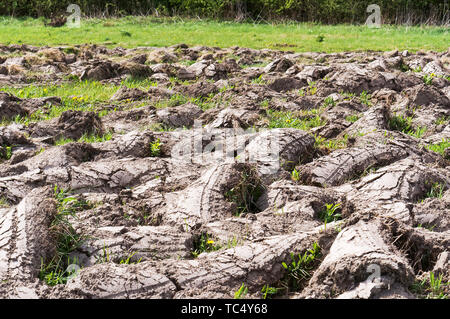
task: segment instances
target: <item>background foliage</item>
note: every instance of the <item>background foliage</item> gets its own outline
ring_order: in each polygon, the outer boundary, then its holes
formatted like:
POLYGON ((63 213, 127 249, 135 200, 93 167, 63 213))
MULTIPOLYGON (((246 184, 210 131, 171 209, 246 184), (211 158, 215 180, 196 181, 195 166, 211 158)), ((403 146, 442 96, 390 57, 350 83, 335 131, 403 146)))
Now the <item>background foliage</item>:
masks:
POLYGON ((240 20, 282 20, 287 19, 301 21, 328 23, 364 23, 368 15, 365 10, 369 4, 376 3, 381 7, 383 23, 400 23, 417 24, 421 23, 434 24, 448 24, 450 20, 449 0, 297 0, 189 0, 1 0, 0 5, 0 15, 47 17, 63 13, 70 3, 75 3, 80 6, 83 14, 87 16, 117 16, 135 14, 151 14, 169 16, 187 16, 205 18, 214 18, 240 20))

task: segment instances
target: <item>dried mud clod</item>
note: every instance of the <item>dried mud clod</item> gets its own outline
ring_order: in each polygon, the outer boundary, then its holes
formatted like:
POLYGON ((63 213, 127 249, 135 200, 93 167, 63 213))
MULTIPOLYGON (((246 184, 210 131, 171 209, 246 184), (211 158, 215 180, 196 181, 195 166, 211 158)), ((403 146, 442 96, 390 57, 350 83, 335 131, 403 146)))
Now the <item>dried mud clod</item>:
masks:
POLYGON ((430 52, 419 54, 400 52, 295 53, 263 49, 192 47, 182 44, 166 48, 109 48, 97 45, 50 48, 21 45, 0 46, 0 121, 0 297, 41 298, 443 298, 449 295, 450 165, 450 111, 449 52, 430 52))

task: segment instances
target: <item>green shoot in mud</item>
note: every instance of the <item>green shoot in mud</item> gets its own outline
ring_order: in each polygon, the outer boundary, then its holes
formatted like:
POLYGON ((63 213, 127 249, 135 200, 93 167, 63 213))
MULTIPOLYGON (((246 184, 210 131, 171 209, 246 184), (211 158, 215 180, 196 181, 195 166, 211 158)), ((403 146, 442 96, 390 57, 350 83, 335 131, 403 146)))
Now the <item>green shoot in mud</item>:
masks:
POLYGON ((98 143, 108 141, 112 139, 113 134, 112 132, 108 132, 102 135, 87 134, 83 134, 81 138, 78 141, 78 142, 83 143, 98 143))
POLYGON ((449 285, 448 281, 447 283, 442 283, 443 275, 444 274, 440 274, 438 278, 436 278, 433 272, 430 272, 429 285, 430 283, 430 290, 431 290, 427 297, 431 299, 447 299, 448 295, 444 293, 443 288, 444 286, 448 286, 449 285))
POLYGON ((248 287, 246 287, 244 283, 243 283, 240 288, 236 291, 234 295, 234 299, 243 299, 248 292, 248 287))
POLYGON ((202 234, 195 239, 194 238, 193 246, 193 250, 191 253, 194 258, 197 258, 201 253, 206 252, 211 252, 219 250, 221 246, 215 243, 215 241, 211 239, 209 234, 205 233, 202 233, 202 234))
POLYGON ((402 61, 401 62, 399 66, 399 70, 400 68, 401 72, 407 72, 411 70, 409 66, 402 61))
POLYGON ((187 67, 191 66, 191 65, 196 63, 195 59, 194 61, 190 60, 179 60, 178 63, 182 65, 187 67))
POLYGON ((399 115, 395 114, 389 119, 388 124, 389 128, 392 130, 398 131, 402 132, 407 133, 412 131, 412 116, 407 117, 403 115, 399 115))
POLYGON ((134 264, 138 264, 142 261, 142 257, 135 261, 131 261, 133 256, 137 253, 135 252, 133 252, 126 257, 122 258, 119 262, 119 264, 127 264, 125 265, 134 264))
POLYGON ((159 157, 161 154, 161 148, 162 142, 161 144, 159 137, 158 139, 151 143, 150 146, 150 156, 153 157, 159 157))
POLYGON ((235 216, 239 216, 245 213, 255 213, 260 211, 256 204, 257 201, 264 191, 264 187, 257 173, 253 168, 248 169, 244 169, 241 173, 241 178, 239 182, 232 188, 225 193, 225 198, 230 201, 236 204, 235 212, 232 214, 235 216))
POLYGON ((260 76, 251 80, 251 83, 257 85, 262 85, 267 84, 267 81, 262 78, 263 75, 261 74, 260 76))
POLYGON ((345 120, 349 122, 354 123, 362 116, 358 115, 354 114, 356 115, 350 115, 345 118, 345 120))
POLYGON ((229 98, 228 100, 223 98, 222 95, 215 95, 211 93, 209 96, 202 98, 203 97, 195 98, 191 98, 191 102, 198 106, 200 108, 204 111, 215 108, 222 107, 228 107, 230 104, 229 98))
POLYGON ((7 198, 2 196, 1 198, 0 196, 0 208, 6 208, 10 207, 10 205, 7 199, 7 198))
POLYGON ((304 254, 300 254, 296 257, 294 253, 290 253, 291 261, 290 263, 281 262, 283 266, 287 272, 285 276, 281 281, 283 288, 288 292, 293 291, 297 291, 301 288, 305 281, 311 277, 311 272, 317 264, 318 259, 321 255, 321 249, 319 245, 315 242, 312 248, 307 250, 304 254))
POLYGON ((294 181, 298 181, 299 179, 299 173, 295 168, 291 173, 291 179, 294 181))
POLYGON ((72 196, 71 197, 69 192, 55 185, 54 190, 55 199, 57 200, 58 204, 58 212, 53 223, 54 225, 62 223, 69 224, 69 222, 67 219, 69 216, 76 217, 76 213, 84 210, 89 209, 93 206, 89 202, 83 199, 78 199, 72 196))
POLYGON ((186 103, 189 102, 189 98, 181 94, 178 93, 173 95, 170 98, 166 99, 161 99, 160 101, 156 102, 155 107, 158 108, 162 108, 173 107, 181 105, 186 103))
POLYGON ((261 108, 266 109, 269 107, 269 101, 268 99, 264 99, 260 104, 261 108))
POLYGON ((441 139, 443 140, 439 143, 435 144, 430 144, 425 146, 427 149, 440 154, 442 156, 444 156, 445 150, 450 147, 450 139, 441 139))
POLYGON ((316 81, 313 81, 308 83, 308 87, 306 93, 309 95, 315 95, 317 91, 316 81))
POLYGON ((376 166, 377 165, 372 166, 373 165, 366 167, 363 172, 359 174, 355 174, 355 175, 353 179, 359 179, 368 175, 376 172, 376 171, 380 168, 376 166))
POLYGON ((87 134, 88 133, 83 134, 81 138, 76 141, 72 139, 68 139, 63 137, 55 141, 55 145, 58 146, 64 145, 72 142, 85 143, 98 143, 108 141, 112 139, 112 132, 108 132, 103 135, 87 134))
POLYGON ((431 85, 434 77, 435 77, 435 74, 433 73, 429 74, 425 74, 423 77, 423 80, 426 85, 431 85))
POLYGON ((56 255, 49 261, 41 260, 41 268, 39 274, 39 278, 51 286, 58 284, 65 284, 69 278, 73 274, 67 267, 72 264, 80 266, 76 258, 70 258, 70 254, 82 245, 86 237, 77 233, 70 222, 70 217, 76 217, 76 213, 82 210, 89 209, 90 205, 87 201, 70 196, 67 191, 60 189, 55 185, 54 190, 54 195, 57 202, 57 213, 51 225, 50 230, 55 236, 57 240, 56 251, 56 255))
POLYGON ((99 255, 97 255, 95 256, 96 260, 95 264, 100 264, 112 262, 112 257, 109 248, 106 248, 105 244, 102 249, 102 253, 99 255))
POLYGON ((265 299, 270 299, 274 296, 278 294, 279 288, 272 287, 266 284, 267 285, 264 285, 261 291, 264 300, 265 299))
POLYGON ((243 239, 236 236, 233 236, 233 238, 227 240, 226 245, 226 246, 222 247, 228 249, 237 247, 237 246, 242 244, 244 240, 243 239))
POLYGON ((214 95, 214 93, 210 93, 207 97, 202 97, 190 98, 189 101, 190 102, 196 105, 202 109, 204 111, 208 110, 209 109, 220 107, 225 107, 229 105, 229 100, 224 99, 221 95, 219 96, 214 95))
POLYGON ((445 184, 443 183, 436 182, 431 185, 430 189, 427 193, 425 198, 437 198, 441 199, 445 190, 445 184))
POLYGON ((12 155, 12 146, 5 146, 1 147, 0 145, 0 159, 8 160, 11 159, 12 155))
POLYGON ((395 114, 389 119, 388 124, 389 129, 398 131, 414 137, 417 138, 421 138, 425 133, 427 129, 426 127, 419 127, 415 129, 412 126, 412 122, 413 116, 410 116, 398 115, 395 114))
POLYGON ((419 228, 426 229, 430 231, 434 231, 434 228, 437 226, 435 225, 426 226, 422 224, 419 224, 415 227, 419 228))
POLYGON ((330 151, 339 149, 346 148, 348 144, 348 138, 349 138, 347 134, 342 138, 338 139, 326 139, 316 134, 315 136, 314 134, 315 142, 315 147, 318 148, 323 149, 329 152, 330 151))
MULTIPOLYGON (((140 130, 141 131, 149 130, 155 132, 167 132, 174 131, 178 128, 173 128, 166 125, 162 123, 151 123, 151 124, 141 127, 140 130)), ((183 127, 182 130, 186 130, 189 129, 184 126, 183 127)))
POLYGON ((417 295, 419 298, 426 299, 448 299, 449 295, 448 294, 448 288, 445 291, 444 287, 448 287, 450 285, 450 282, 443 282, 443 274, 441 274, 437 278, 434 273, 435 272, 430 272, 429 277, 422 280, 416 282, 410 287, 410 291, 417 295))
POLYGON ((442 125, 446 124, 450 122, 450 116, 444 116, 446 115, 439 117, 435 122, 436 125, 442 125))
POLYGON ((369 107, 372 106, 371 97, 372 96, 365 91, 364 91, 360 94, 360 98, 359 96, 361 102, 369 107))
POLYGON ((407 132, 407 134, 416 138, 420 138, 424 135, 427 130, 427 128, 425 127, 419 127, 414 130, 407 132))
POLYGON ((107 248, 104 244, 101 254, 99 254, 95 256, 96 260, 95 264, 111 263, 124 264, 129 265, 134 264, 138 264, 142 261, 142 257, 138 259, 132 257, 136 256, 136 252, 131 252, 128 254, 124 256, 120 256, 117 254, 112 254, 109 248, 107 248))
POLYGON ((331 108, 335 106, 336 104, 335 100, 331 97, 328 97, 324 99, 323 104, 322 106, 325 107, 331 107, 331 108))
POLYGON ((343 217, 342 216, 340 212, 339 212, 341 208, 341 203, 337 203, 339 204, 325 204, 325 209, 320 212, 318 216, 318 217, 326 223, 335 222, 333 221, 339 220, 343 217))
POLYGON ((349 101, 353 99, 356 95, 355 93, 341 91, 338 93, 344 97, 343 101, 349 101))
POLYGON ((271 110, 267 110, 267 115, 269 120, 268 128, 294 128, 303 130, 307 131, 313 128, 325 125, 326 121, 321 118, 320 115, 308 116, 301 118, 296 116, 291 112, 277 111, 271 110))
POLYGON ((35 156, 40 154, 44 152, 45 152, 45 148, 43 147, 41 147, 37 152, 36 150, 35 156))
POLYGON ((41 257, 41 267, 39 273, 39 279, 44 281, 48 286, 54 286, 59 284, 63 284, 67 283, 68 279, 74 275, 75 275, 76 269, 70 270, 67 265, 75 265, 80 267, 78 260, 75 258, 71 259, 70 257, 67 257, 67 261, 60 259, 52 259, 49 263, 45 263, 41 257))
POLYGON ((56 146, 61 146, 69 143, 76 142, 73 139, 61 137, 62 138, 57 139, 54 144, 56 146))

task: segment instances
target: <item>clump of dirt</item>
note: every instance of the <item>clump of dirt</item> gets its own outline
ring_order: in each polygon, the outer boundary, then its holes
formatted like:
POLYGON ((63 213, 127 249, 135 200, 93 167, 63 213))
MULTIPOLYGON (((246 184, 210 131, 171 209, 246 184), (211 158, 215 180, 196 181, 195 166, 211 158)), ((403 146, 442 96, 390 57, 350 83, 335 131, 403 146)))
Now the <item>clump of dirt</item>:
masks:
POLYGON ((105 131, 102 121, 96 113, 92 112, 75 111, 69 110, 62 113, 60 117, 51 121, 38 123, 31 128, 31 137, 40 137, 51 136, 56 140, 62 137, 67 139, 78 140, 84 135, 103 135, 105 131))

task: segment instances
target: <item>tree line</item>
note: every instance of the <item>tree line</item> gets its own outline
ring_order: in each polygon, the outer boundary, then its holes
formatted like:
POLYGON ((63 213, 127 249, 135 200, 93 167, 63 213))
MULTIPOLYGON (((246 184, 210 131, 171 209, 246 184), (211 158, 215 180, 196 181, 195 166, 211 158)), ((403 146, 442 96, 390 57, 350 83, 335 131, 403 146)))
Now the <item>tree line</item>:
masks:
POLYGON ((348 23, 364 23, 368 15, 366 11, 367 6, 371 4, 378 4, 381 9, 382 22, 388 24, 431 24, 448 25, 450 21, 449 0, 307 0, 184 0, 1 0, 0 5, 0 15, 10 15, 18 17, 26 16, 37 17, 51 17, 65 12, 68 5, 73 3, 79 5, 84 16, 112 16, 135 15, 181 16, 218 19, 225 19, 241 21, 258 21, 291 20, 305 22, 315 22, 327 24, 348 23))

